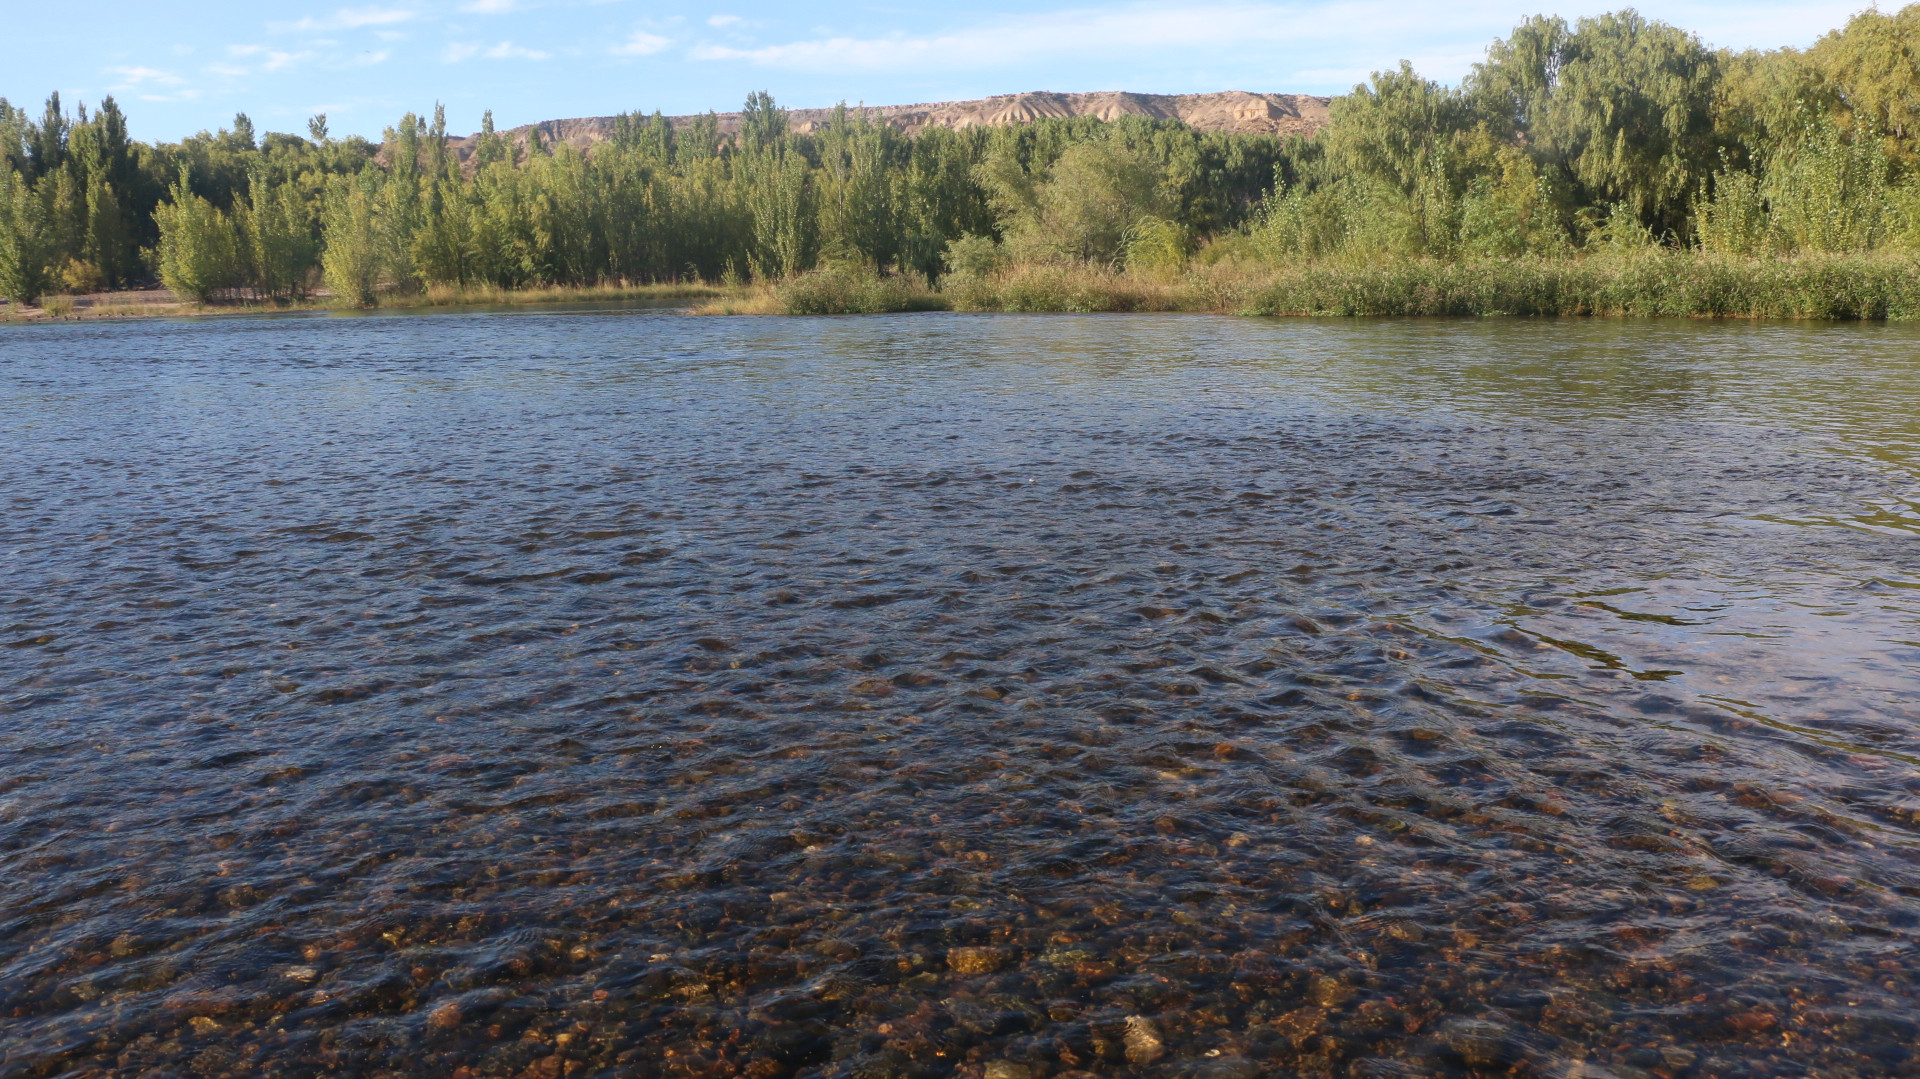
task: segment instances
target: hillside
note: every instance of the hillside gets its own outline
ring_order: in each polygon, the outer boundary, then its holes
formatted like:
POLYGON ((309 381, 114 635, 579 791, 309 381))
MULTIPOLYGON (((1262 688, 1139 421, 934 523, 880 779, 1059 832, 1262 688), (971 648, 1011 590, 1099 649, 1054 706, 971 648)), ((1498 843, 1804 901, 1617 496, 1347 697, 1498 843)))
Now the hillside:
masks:
MULTIPOLYGON (((864 107, 866 115, 887 121, 910 135, 930 127, 962 128, 1028 123, 1041 119, 1092 116, 1108 120, 1128 115, 1179 120, 1199 130, 1247 134, 1312 135, 1327 123, 1328 97, 1228 91, 1204 94, 1164 95, 1123 92, 1070 93, 1036 92, 1002 95, 979 100, 864 107)), ((537 127, 548 146, 564 141, 584 149, 610 136, 615 118, 611 116, 544 121, 507 131, 516 144, 525 142, 528 132, 537 127)), ((792 129, 803 134, 828 124, 834 109, 796 109, 789 112, 792 129)), ((739 129, 740 113, 717 113, 720 133, 731 133, 739 129)), ((462 161, 474 150, 478 134, 451 142, 462 161)), ((696 116, 670 116, 676 128, 686 128, 696 116)))

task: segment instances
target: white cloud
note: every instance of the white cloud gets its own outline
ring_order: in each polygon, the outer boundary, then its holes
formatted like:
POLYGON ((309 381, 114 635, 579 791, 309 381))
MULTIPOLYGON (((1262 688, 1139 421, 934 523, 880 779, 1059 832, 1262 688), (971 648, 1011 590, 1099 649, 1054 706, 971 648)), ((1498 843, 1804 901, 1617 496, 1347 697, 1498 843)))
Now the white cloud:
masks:
POLYGON ((233 77, 241 77, 251 73, 251 69, 241 66, 215 63, 206 66, 202 69, 211 74, 233 77))
POLYGON ((442 58, 445 63, 457 63, 478 56, 493 59, 517 59, 541 61, 551 58, 550 53, 521 46, 507 40, 492 46, 485 46, 479 43, 450 43, 443 52, 442 58))
POLYGON ((338 29, 356 29, 373 26, 383 26, 409 21, 416 17, 416 13, 407 9, 367 7, 352 9, 339 9, 330 15, 317 17, 308 16, 286 26, 296 31, 312 31, 338 29))
POLYGON ((383 50, 379 51, 372 51, 361 54, 354 62, 360 66, 370 66, 381 63, 388 59, 391 55, 389 51, 383 50))
POLYGON ((740 16, 728 14, 716 14, 706 19, 707 25, 718 28, 740 23, 742 20, 740 16))
POLYGON ((229 55, 235 57, 245 57, 258 54, 265 51, 265 46, 253 44, 235 44, 227 46, 226 50, 229 55))
POLYGON ((162 70, 140 66, 108 68, 111 73, 119 76, 122 81, 114 88, 119 89, 134 87, 150 83, 166 86, 175 86, 184 84, 185 80, 179 76, 162 70))
POLYGON ((549 59, 551 55, 544 51, 531 49, 505 41, 485 50, 483 56, 494 59, 522 59, 539 61, 549 59))
MULTIPOLYGON (((1405 56, 1428 76, 1452 80, 1464 74, 1494 35, 1503 35, 1519 19, 1505 0, 1460 0, 1448 5, 1413 5, 1400 0, 1213 0, 1191 5, 1132 3, 993 17, 932 32, 862 36, 830 34, 753 46, 709 42, 693 48, 691 58, 824 74, 1002 70, 1083 60, 1118 73, 1183 55, 1206 55, 1232 71, 1270 71, 1267 80, 1285 74, 1291 62, 1351 86, 1354 73, 1391 68, 1405 56)), ((1742 29, 1725 40, 1714 32, 1733 20, 1723 8, 1716 28, 1703 0, 1684 1, 1670 10, 1642 10, 1686 28, 1697 28, 1712 45, 1786 44, 1807 33, 1802 27, 1844 22, 1847 5, 1828 0, 1755 0, 1741 8, 1742 29)))
POLYGON ((262 66, 265 71, 277 71, 314 56, 311 51, 289 52, 268 50, 266 54, 266 59, 262 66))
POLYGON ((470 0, 470 2, 461 5, 460 10, 470 13, 485 14, 502 14, 514 11, 518 7, 517 0, 470 0))
POLYGON ((610 51, 618 55, 632 55, 639 56, 650 55, 663 51, 672 44, 671 39, 642 31, 635 31, 627 41, 613 47, 610 51))

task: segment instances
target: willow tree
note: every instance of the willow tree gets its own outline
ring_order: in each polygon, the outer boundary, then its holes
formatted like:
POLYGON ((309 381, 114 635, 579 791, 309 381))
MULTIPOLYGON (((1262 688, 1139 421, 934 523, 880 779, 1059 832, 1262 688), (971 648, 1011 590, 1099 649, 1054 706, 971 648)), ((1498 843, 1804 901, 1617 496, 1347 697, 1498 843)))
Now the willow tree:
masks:
POLYGON ((1629 10, 1579 20, 1571 29, 1559 18, 1533 17, 1489 49, 1487 60, 1474 68, 1468 87, 1486 118, 1524 139, 1543 165, 1563 171, 1591 207, 1622 207, 1657 232, 1684 236, 1693 195, 1719 164, 1720 139, 1714 127, 1714 96, 1720 70, 1719 58, 1694 36, 1629 10))

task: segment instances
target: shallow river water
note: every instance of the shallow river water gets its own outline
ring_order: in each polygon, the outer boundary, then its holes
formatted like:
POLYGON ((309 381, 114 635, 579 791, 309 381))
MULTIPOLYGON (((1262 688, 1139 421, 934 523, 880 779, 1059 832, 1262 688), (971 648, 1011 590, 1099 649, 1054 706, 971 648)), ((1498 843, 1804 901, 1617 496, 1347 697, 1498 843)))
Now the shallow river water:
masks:
POLYGON ((0 1075, 1057 1076, 1916 1076, 1920 1061, 1920 329, 1588 321, 1324 322, 1133 316, 697 319, 643 309, 4 327, 0 343, 0 1075))

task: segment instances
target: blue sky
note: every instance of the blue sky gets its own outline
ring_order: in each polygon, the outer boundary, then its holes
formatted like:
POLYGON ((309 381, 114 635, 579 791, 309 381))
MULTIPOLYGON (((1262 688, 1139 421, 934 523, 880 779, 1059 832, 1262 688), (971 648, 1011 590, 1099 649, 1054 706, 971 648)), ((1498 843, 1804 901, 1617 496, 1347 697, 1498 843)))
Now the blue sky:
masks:
MULTIPOLYGON (((261 130, 304 131, 307 116, 326 111, 334 134, 376 134, 406 110, 426 111, 441 100, 457 134, 476 129, 483 109, 492 108, 500 126, 637 109, 677 113, 735 109, 749 90, 768 88, 781 103, 799 107, 950 100, 1029 90, 1183 92, 1223 90, 1335 93, 1404 58, 1432 77, 1455 82, 1493 39, 1543 6, 1471 0, 1440 4, 1369 0, 1276 3, 1235 0, 1181 4, 1003 2, 891 7, 868 4, 680 3, 633 0, 385 0, 267 5, 239 0, 201 0, 188 4, 98 0, 86 5, 8 3, 4 21, 11 41, 0 69, 0 95, 35 108, 55 88, 69 104, 116 95, 139 138, 168 140, 226 125, 243 109, 261 130)), ((1850 1, 1643 3, 1643 13, 1698 32, 1711 44, 1738 47, 1804 46, 1864 5, 1850 1)), ((1570 17, 1607 9, 1543 8, 1570 17)))

